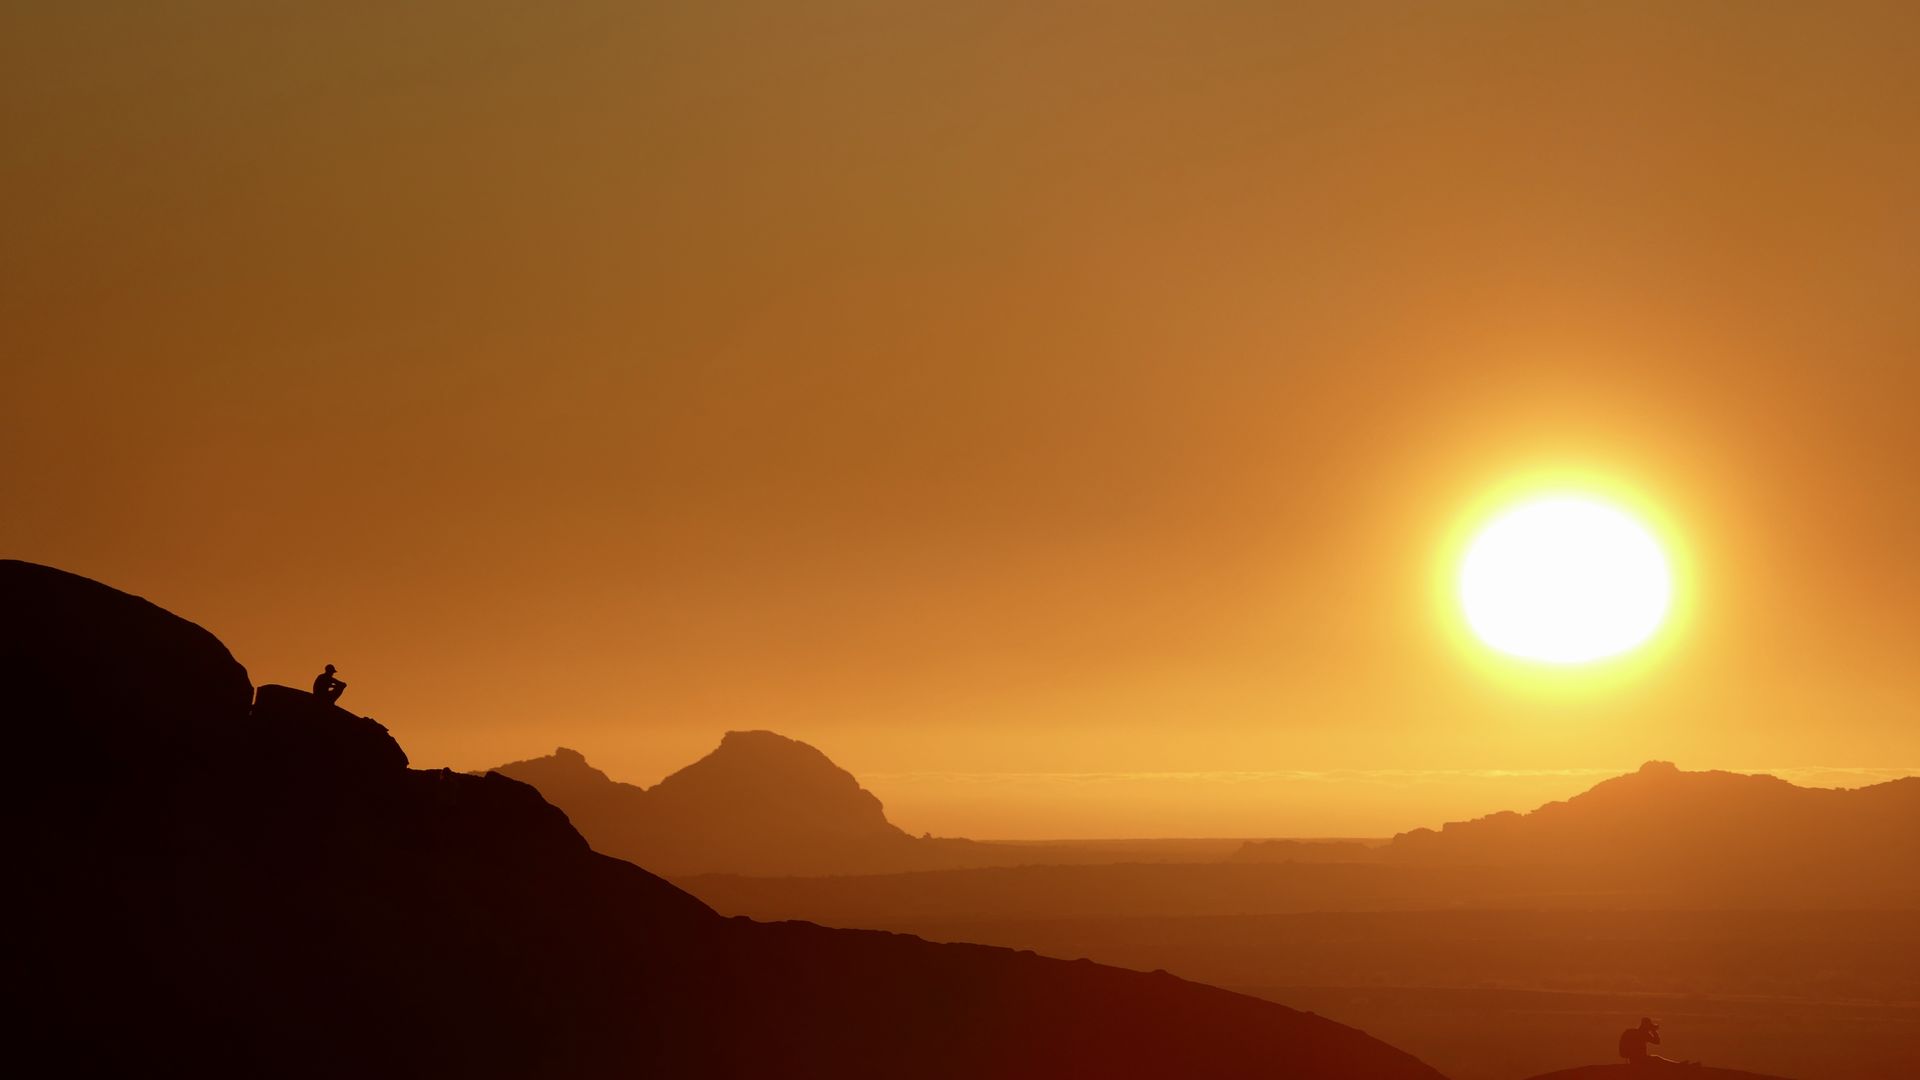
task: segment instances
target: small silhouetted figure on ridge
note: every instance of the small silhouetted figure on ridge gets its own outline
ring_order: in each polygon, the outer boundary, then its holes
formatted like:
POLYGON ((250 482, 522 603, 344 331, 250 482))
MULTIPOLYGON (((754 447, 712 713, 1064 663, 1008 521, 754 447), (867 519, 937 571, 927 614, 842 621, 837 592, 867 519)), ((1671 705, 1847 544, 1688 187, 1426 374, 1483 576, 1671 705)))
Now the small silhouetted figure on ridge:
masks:
POLYGON ((1638 1027, 1628 1029, 1621 1034, 1618 1044, 1619 1054, 1634 1066, 1659 1066, 1698 1065, 1693 1061, 1680 1062, 1650 1053, 1647 1047, 1661 1043, 1659 1024, 1651 1018, 1643 1017, 1638 1027))
POLYGON ((327 664, 323 672, 315 678, 313 685, 313 695, 322 702, 330 705, 336 702, 346 687, 346 683, 336 678, 334 674, 336 670, 335 665, 327 664))

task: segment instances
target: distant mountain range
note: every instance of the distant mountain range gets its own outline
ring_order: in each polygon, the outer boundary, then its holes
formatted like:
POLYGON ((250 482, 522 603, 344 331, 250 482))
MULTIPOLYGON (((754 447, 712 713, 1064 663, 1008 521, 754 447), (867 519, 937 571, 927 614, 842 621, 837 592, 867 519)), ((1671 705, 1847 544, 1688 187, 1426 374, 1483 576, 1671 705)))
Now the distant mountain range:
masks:
MULTIPOLYGON (((48 567, 0 561, 0 669, 22 748, 7 781, 22 824, 13 857, 18 902, 14 1057, 53 1075, 868 1077, 1240 1076, 1436 1080, 1439 1073, 1360 1031, 1305 1013, 1174 978, 981 946, 938 945, 902 935, 725 919, 647 870, 594 851, 534 788, 504 776, 415 770, 382 726, 284 687, 253 688, 246 672, 212 634, 138 598, 48 567)), ((858 835, 885 836, 874 805, 858 835)))
POLYGON ((1682 771, 1671 763, 1653 761, 1633 773, 1605 780, 1580 795, 1521 814, 1508 812, 1401 834, 1378 852, 1382 860, 1406 864, 1465 864, 1589 870, 1621 875, 1623 880, 1664 882, 1679 889, 1743 886, 1820 887, 1869 893, 1920 888, 1920 777, 1909 777, 1855 789, 1803 788, 1769 775, 1682 771))
POLYGON ((1744 893, 1757 899, 1818 897, 1903 902, 1920 901, 1920 777, 1909 777, 1854 789, 1803 788, 1769 775, 1685 771, 1668 762, 1651 761, 1633 773, 1605 780, 1584 793, 1524 813, 1506 812, 1397 835, 1386 845, 1370 846, 1273 841, 1248 843, 1233 857, 1240 862, 1357 862, 1410 867, 1474 867, 1517 869, 1668 894, 1711 894, 1722 899, 1744 893))
POLYGON ((1368 863, 1390 867, 1485 867, 1491 871, 1530 871, 1631 892, 1657 892, 1671 898, 1702 894, 1723 902, 1748 894, 1764 902, 1830 898, 1895 904, 1920 902, 1920 775, 1859 788, 1804 788, 1765 774, 1689 773, 1665 761, 1647 761, 1638 771, 1603 780, 1582 794, 1523 813, 1504 812, 1401 833, 1380 846, 1270 840, 1245 844, 1232 856, 1235 863, 1368 863))
POLYGON ((1631 909, 1909 909, 1920 905, 1920 777, 1853 789, 1805 789, 1770 776, 1685 771, 1655 762, 1527 814, 1509 813, 1400 834, 1389 841, 1248 840, 1207 864, 1168 865, 1063 846, 1021 848, 1017 863, 906 873, 891 869, 854 876, 759 877, 746 872, 676 875, 676 882, 719 910, 761 918, 803 918, 832 925, 886 927, 948 936, 980 921, 1252 915, 1342 910, 1386 911, 1466 906, 1559 909, 1597 904, 1631 909))
MULTIPOLYGON (((1673 896, 1844 897, 1899 904, 1920 900, 1920 776, 1854 789, 1806 789, 1771 776, 1684 771, 1667 762, 1649 762, 1638 771, 1601 782, 1583 794, 1524 813, 1509 812, 1399 834, 1388 841, 1263 840, 1245 842, 1224 860, 1234 864, 1347 864, 1441 871, 1483 868, 1500 873, 1458 882, 1462 887, 1551 879, 1585 888, 1673 896)), ((766 731, 729 732, 715 751, 649 789, 612 781, 573 750, 501 766, 497 771, 536 786, 599 849, 678 879, 717 873, 755 877, 895 874, 921 871, 1194 861, 1144 847, 997 843, 910 836, 887 821, 879 800, 813 746, 766 731)), ((1142 870, 1141 880, 1165 876, 1142 870)))

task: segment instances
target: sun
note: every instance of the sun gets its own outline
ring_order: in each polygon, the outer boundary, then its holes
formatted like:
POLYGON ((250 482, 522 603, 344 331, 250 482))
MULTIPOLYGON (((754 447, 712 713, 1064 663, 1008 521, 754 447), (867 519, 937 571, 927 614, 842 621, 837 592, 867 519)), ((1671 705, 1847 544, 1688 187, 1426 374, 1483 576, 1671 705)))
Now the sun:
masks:
POLYGON ((1666 554, 1650 529, 1620 508, 1589 496, 1558 495, 1533 499, 1505 509, 1479 530, 1467 548, 1458 572, 1458 597, 1464 617, 1476 636, 1490 648, 1513 657, 1553 665, 1580 665, 1631 652, 1654 636, 1668 616, 1673 596, 1673 577, 1666 554))

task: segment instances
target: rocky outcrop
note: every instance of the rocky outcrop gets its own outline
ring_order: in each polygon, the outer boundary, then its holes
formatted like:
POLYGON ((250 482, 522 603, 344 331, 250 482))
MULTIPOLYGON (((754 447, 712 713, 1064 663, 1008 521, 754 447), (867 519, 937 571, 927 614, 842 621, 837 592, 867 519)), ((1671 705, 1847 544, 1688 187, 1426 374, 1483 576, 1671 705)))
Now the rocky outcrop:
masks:
POLYGON ((338 776, 389 772, 407 768, 408 757, 382 724, 320 700, 307 691, 271 684, 258 688, 251 713, 252 729, 249 734, 261 759, 280 767, 297 766, 302 771, 338 776))
POLYGON ((26 932, 10 974, 26 991, 14 1054, 59 1075, 337 1076, 1044 1077, 1238 1076, 1282 1066, 1289 1077, 1436 1080, 1438 1074, 1402 1052, 1324 1018, 1176 979, 977 946, 936 945, 908 936, 721 918, 684 892, 632 864, 596 853, 533 788, 505 776, 411 770, 379 725, 269 687, 249 714, 244 675, 210 635, 137 599, 45 568, 0 564, 0 640, 10 693, 62 753, 13 771, 33 813, 15 864, 26 932))

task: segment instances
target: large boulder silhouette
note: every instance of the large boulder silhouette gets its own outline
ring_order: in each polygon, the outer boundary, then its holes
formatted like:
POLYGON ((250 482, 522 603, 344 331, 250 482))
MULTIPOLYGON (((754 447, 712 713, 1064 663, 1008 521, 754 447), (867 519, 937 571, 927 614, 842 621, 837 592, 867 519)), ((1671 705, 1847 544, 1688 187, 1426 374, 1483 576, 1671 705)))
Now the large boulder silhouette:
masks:
MULTIPOLYGON (((123 762, 139 773, 187 765, 198 747, 235 737, 243 728, 253 695, 247 672, 213 634, 153 604, 65 571, 15 560, 0 560, 7 607, 0 629, 0 677, 25 735, 44 753, 43 764, 64 758, 89 763, 81 782, 123 762)), ((112 782, 123 783, 138 777, 114 776, 112 782)))
POLYGON ((61 1075, 335 1076, 1008 1077, 1285 1076, 1435 1080, 1434 1070, 1357 1030, 1305 1013, 1173 978, 978 946, 936 945, 908 936, 721 918, 692 897, 635 865, 597 853, 534 788, 507 777, 411 769, 379 725, 269 687, 250 714, 244 676, 211 635, 136 598, 44 567, 0 563, 0 662, 24 714, 69 754, 38 761, 24 785, 34 817, 18 858, 26 933, 13 974, 24 992, 15 1055, 61 1075))

